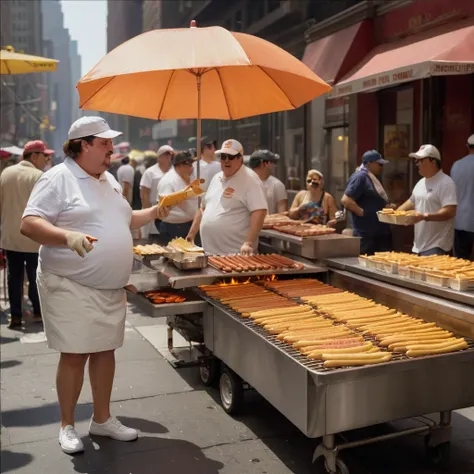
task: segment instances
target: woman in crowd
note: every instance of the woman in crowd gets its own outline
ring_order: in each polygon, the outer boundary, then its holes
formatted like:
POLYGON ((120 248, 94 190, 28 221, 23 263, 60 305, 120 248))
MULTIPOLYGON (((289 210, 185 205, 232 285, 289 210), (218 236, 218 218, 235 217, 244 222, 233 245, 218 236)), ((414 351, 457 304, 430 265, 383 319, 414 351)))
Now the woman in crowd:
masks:
POLYGON ((306 189, 299 192, 296 196, 292 204, 289 214, 290 218, 295 219, 303 220, 317 224, 325 224, 331 226, 335 226, 336 222, 336 213, 338 209, 334 197, 324 190, 324 177, 322 173, 313 169, 308 172, 306 180, 306 189))

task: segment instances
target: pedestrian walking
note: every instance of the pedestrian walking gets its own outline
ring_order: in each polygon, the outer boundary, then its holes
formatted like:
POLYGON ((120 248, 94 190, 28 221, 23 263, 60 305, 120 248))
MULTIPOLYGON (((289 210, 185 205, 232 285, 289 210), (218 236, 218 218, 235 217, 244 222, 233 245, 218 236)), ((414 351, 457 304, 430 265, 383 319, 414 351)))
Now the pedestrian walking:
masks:
POLYGON ((168 209, 158 210, 157 205, 145 210, 133 211, 124 197, 120 186, 108 171, 113 150, 112 139, 122 134, 110 129, 106 121, 99 117, 83 117, 72 124, 63 148, 67 157, 64 162, 42 176, 33 190, 24 213, 21 228, 23 234, 41 244, 37 277, 38 287, 48 346, 61 353, 56 379, 61 418, 59 442, 63 451, 70 454, 84 450, 83 444, 74 427, 74 410, 82 388, 85 364, 89 359, 89 374, 94 405, 93 416, 88 430, 91 434, 105 436, 122 441, 137 439, 137 430, 125 426, 110 414, 110 401, 115 369, 115 350, 123 345, 126 309, 125 286, 129 279, 133 261, 131 229, 137 229, 156 218, 158 212, 165 218, 168 209))
POLYGON ((5 169, 0 176, 0 186, 1 248, 6 251, 8 276, 8 294, 10 306, 11 317, 9 329, 17 329, 22 327, 23 307, 23 295, 25 268, 29 284, 28 291, 28 296, 33 308, 33 321, 41 321, 41 312, 36 283, 39 244, 19 233, 22 216, 33 188, 42 175, 44 169, 50 162, 54 151, 47 148, 44 142, 38 140, 29 142, 24 146, 23 159, 19 163, 5 169))
POLYGON ((451 170, 451 176, 457 188, 458 205, 454 225, 454 256, 459 258, 470 259, 473 254, 474 240, 474 133, 467 140, 468 155, 460 160, 455 162, 451 170))

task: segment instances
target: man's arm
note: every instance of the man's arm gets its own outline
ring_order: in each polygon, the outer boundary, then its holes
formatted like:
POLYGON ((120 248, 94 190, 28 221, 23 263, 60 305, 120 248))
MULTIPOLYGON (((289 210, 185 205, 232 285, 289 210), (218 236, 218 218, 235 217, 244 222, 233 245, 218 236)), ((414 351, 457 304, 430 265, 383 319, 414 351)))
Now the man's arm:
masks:
POLYGON ((191 227, 186 238, 186 240, 191 241, 189 242, 194 242, 195 237, 199 231, 201 222, 202 221, 202 217, 204 210, 203 208, 199 208, 196 213, 191 227))
POLYGON ((417 217, 418 217, 417 222, 423 221, 432 222, 441 222, 449 220, 455 218, 457 206, 455 205, 449 205, 444 207, 443 207, 434 213, 427 213, 423 214, 419 213, 417 217))
POLYGON ((20 229, 21 234, 42 245, 55 246, 65 246, 67 243, 66 235, 68 231, 57 227, 41 217, 31 215, 23 218, 21 222, 20 229))
POLYGON ((169 214, 170 209, 166 207, 159 207, 156 205, 146 209, 138 210, 133 211, 131 220, 130 225, 131 231, 139 228, 158 218, 158 219, 162 219, 166 218, 169 214))
POLYGON ((287 211, 288 209, 288 199, 284 199, 279 201, 278 201, 276 206, 277 208, 277 213, 283 213, 287 211))
POLYGON ((140 196, 142 203, 143 209, 147 209, 147 208, 151 207, 150 196, 150 188, 144 187, 146 186, 141 186, 140 189, 140 196))
POLYGON ((265 217, 266 217, 267 211, 266 209, 259 209, 261 210, 256 210, 251 213, 250 218, 250 224, 246 239, 246 243, 252 243, 257 239, 260 232, 263 226, 265 217))
POLYGON ((363 217, 364 213, 363 209, 357 204, 355 200, 345 194, 344 194, 341 200, 341 204, 347 209, 354 214, 360 217, 363 217))
POLYGON ((415 209, 414 208, 414 204, 411 200, 411 199, 406 200, 401 206, 399 206, 397 210, 403 211, 407 211, 415 209))

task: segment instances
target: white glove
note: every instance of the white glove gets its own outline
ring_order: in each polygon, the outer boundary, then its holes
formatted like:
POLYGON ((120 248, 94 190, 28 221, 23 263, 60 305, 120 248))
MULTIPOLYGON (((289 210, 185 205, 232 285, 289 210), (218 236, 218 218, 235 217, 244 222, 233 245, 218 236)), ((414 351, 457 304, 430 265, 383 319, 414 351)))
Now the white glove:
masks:
POLYGON ((87 253, 91 251, 94 247, 92 243, 93 242, 98 240, 88 235, 79 232, 71 231, 66 234, 66 238, 67 246, 73 251, 77 252, 78 255, 82 257, 87 253))

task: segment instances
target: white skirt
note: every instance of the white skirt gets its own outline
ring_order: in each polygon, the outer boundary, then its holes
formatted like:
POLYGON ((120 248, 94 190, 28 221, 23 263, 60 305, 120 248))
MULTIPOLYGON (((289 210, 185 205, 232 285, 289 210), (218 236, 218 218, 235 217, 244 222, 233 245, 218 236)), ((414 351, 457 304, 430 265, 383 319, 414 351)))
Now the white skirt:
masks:
POLYGON ((125 325, 126 307, 126 297, 124 289, 110 290, 101 290, 84 286, 68 279, 43 270, 39 266, 37 274, 37 283, 40 300, 45 332, 49 348, 65 353, 94 353, 117 349, 123 345, 125 325))

